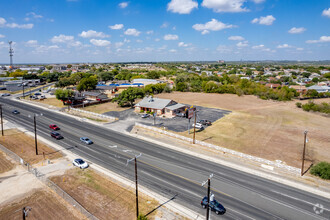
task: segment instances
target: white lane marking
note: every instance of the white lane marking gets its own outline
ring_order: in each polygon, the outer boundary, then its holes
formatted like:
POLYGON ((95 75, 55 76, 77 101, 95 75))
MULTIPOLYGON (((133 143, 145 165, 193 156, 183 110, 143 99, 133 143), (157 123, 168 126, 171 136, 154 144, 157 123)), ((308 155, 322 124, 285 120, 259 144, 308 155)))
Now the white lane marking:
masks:
POLYGON ((121 150, 126 153, 128 152, 132 152, 132 150, 131 150, 125 149, 127 150, 121 150))
MULTIPOLYGON (((313 206, 317 203, 312 203, 298 198, 290 196, 286 194, 276 191, 272 190, 272 192, 274 192, 283 196, 285 196, 289 198, 303 202, 313 206)), ((323 210, 330 211, 329 209, 323 208, 323 210)))
POLYGON ((117 148, 117 145, 112 145, 114 146, 109 145, 108 147, 113 148, 117 148))
MULTIPOLYGON (((250 219, 255 220, 255 218, 253 218, 247 215, 234 210, 235 209, 229 208, 226 209, 229 210, 230 210, 244 216, 244 217, 248 217, 250 219)), ((228 214, 229 214, 229 213, 228 212, 228 214)), ((235 217, 235 216, 234 215, 234 217, 235 217)))

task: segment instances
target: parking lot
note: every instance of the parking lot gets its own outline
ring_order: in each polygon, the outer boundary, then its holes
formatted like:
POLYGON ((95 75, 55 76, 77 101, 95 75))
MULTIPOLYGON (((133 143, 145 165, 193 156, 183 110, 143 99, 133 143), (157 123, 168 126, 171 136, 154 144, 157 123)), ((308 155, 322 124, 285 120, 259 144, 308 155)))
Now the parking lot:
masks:
MULTIPOLYGON (((126 127, 127 132, 131 130, 136 122, 138 122, 147 125, 153 125, 159 127, 165 127, 170 130, 177 132, 182 132, 188 130, 188 125, 189 121, 187 118, 179 117, 169 118, 157 117, 154 119, 153 115, 147 118, 141 118, 141 114, 134 112, 134 109, 128 109, 128 110, 117 112, 119 111, 114 111, 103 113, 106 115, 116 117, 120 120, 115 122, 112 124, 121 123, 125 123, 127 128, 126 127), (154 121, 155 121, 155 125, 154 125, 154 121)), ((197 106, 196 105, 197 111, 196 121, 203 119, 211 121, 212 123, 230 113, 230 111, 212 108, 209 108, 197 106)), ((191 129, 194 122, 194 117, 190 121, 190 127, 191 129)))

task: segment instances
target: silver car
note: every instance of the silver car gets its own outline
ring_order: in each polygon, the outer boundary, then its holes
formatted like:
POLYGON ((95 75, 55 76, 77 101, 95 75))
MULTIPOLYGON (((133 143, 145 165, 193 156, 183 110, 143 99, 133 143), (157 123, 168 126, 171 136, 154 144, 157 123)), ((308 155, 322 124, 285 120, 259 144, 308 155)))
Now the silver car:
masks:
POLYGON ((93 142, 87 137, 81 137, 80 140, 86 144, 91 145, 89 144, 93 144, 93 142))

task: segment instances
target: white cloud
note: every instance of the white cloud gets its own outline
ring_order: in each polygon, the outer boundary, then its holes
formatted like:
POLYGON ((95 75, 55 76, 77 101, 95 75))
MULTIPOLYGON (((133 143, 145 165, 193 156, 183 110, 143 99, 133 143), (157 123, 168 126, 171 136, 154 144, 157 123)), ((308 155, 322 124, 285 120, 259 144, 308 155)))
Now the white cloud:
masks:
POLYGON ((232 51, 232 49, 225 45, 219 45, 216 50, 220 53, 231 53, 232 51))
POLYGON ((10 23, 6 25, 7 27, 12 28, 27 29, 32 29, 34 25, 35 24, 20 24, 14 23, 10 23))
POLYGON ((120 8, 126 8, 128 6, 129 2, 121 2, 119 5, 120 8))
POLYGON ((82 43, 79 41, 72 41, 68 43, 68 46, 71 47, 78 47, 82 46, 82 43))
POLYGON ((167 7, 167 11, 170 11, 174 13, 185 14, 190 14, 190 13, 194 8, 198 8, 198 4, 196 1, 190 0, 172 0, 168 3, 167 7))
POLYGON ((128 29, 123 33, 126 35, 139 36, 141 32, 133 28, 132 29, 128 29))
POLYGON ((141 43, 144 42, 140 39, 136 40, 137 43, 141 43))
POLYGON ((6 20, 4 18, 0 17, 0 27, 2 27, 6 24, 6 20))
POLYGON ((169 52, 174 53, 178 51, 174 49, 170 49, 172 50, 169 50, 169 52))
POLYGON ((124 41, 124 43, 129 43, 130 41, 130 40, 125 38, 124 41))
POLYGON ((69 36, 61 34, 58 36, 54 36, 51 40, 51 42, 56 43, 67 43, 74 40, 74 37, 73 36, 69 36))
POLYGON ((248 41, 243 41, 245 42, 239 42, 235 45, 238 47, 247 47, 248 45, 248 41))
POLYGON ((261 44, 261 45, 252 46, 252 49, 263 49, 264 47, 265 46, 261 44))
POLYGON ((326 9, 324 9, 322 13, 322 15, 330 18, 330 8, 326 9))
POLYGON ((97 32, 93 30, 90 30, 86 31, 82 31, 82 33, 78 35, 81 37, 86 38, 105 38, 110 36, 108 35, 107 35, 102 32, 97 32))
POLYGON ((154 31, 152 30, 148 31, 145 33, 149 35, 154 33, 154 31))
POLYGON ((93 45, 98 46, 103 46, 101 47, 108 46, 112 43, 110 41, 106 40, 91 39, 90 41, 93 45))
POLYGON ((156 38, 155 41, 158 42, 161 40, 158 38, 156 38))
POLYGON ((285 48, 289 48, 293 47, 287 44, 281 44, 283 45, 278 45, 277 48, 281 49, 285 48))
POLYGON ((119 30, 123 28, 125 26, 122 24, 116 24, 112 26, 108 26, 109 28, 115 30, 119 30))
POLYGON ((259 4, 264 2, 266 0, 252 0, 254 3, 259 4))
POLYGON ((164 36, 163 39, 166 40, 178 40, 179 39, 178 35, 174 35, 168 34, 164 36))
POLYGON ((303 27, 298 28, 294 27, 292 28, 288 31, 288 33, 293 34, 299 34, 304 32, 305 31, 307 30, 303 27))
POLYGON ((47 46, 43 45, 39 45, 41 46, 36 47, 34 51, 34 53, 45 53, 49 52, 49 50, 59 49, 60 48, 56 45, 47 46))
POLYGON ((0 38, 5 38, 5 35, 0 34, 0 38))
POLYGON ((124 43, 122 42, 116 42, 115 45, 116 48, 118 48, 124 45, 124 43))
POLYGON ((330 42, 330 36, 321 36, 319 40, 307 40, 306 43, 317 43, 330 42))
POLYGON ((26 46, 30 47, 34 47, 38 46, 38 41, 36 40, 30 40, 26 42, 26 46))
POLYGON ((160 27, 161 28, 166 28, 170 25, 169 24, 168 22, 164 22, 160 27))
POLYGON ((43 16, 41 15, 39 15, 34 12, 30 12, 25 15, 27 16, 29 16, 24 19, 24 20, 28 21, 32 19, 30 18, 39 19, 43 18, 43 16))
POLYGON ((276 18, 271 15, 269 15, 265 17, 261 16, 260 18, 255 18, 250 22, 253 23, 257 23, 263 25, 272 25, 273 23, 276 19, 276 18))
POLYGON ((296 50, 301 51, 305 50, 303 49, 305 48, 296 48, 296 50))
POLYGON ((189 45, 184 43, 185 42, 179 42, 178 45, 180 47, 187 47, 189 45))
POLYGON ((195 30, 200 31, 202 31, 202 34, 207 34, 211 31, 217 31, 228 28, 232 28, 235 26, 233 25, 225 24, 220 21, 215 20, 217 19, 212 19, 212 20, 204 24, 196 24, 192 26, 195 30))
POLYGON ((243 9, 243 5, 246 0, 203 0, 202 5, 204 7, 212 9, 216 12, 241 12, 248 11, 248 9, 244 8, 243 9))
POLYGON ((232 36, 228 37, 228 40, 238 41, 242 41, 245 40, 244 37, 240 36, 232 36))

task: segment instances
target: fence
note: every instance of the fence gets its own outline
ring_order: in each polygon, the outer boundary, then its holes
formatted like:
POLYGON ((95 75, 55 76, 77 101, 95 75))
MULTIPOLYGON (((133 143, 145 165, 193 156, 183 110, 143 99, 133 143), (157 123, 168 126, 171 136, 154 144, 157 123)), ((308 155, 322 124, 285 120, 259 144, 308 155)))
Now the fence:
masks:
MULTIPOLYGON (((195 143, 204 146, 218 150, 227 153, 243 158, 247 159, 272 166, 285 169, 291 172, 298 173, 302 172, 301 171, 300 169, 290 166, 287 165, 278 160, 274 161, 272 161, 265 159, 253 156, 239 152, 222 147, 218 146, 208 143, 202 141, 196 140, 195 143)), ((165 130, 146 125, 136 122, 135 121, 135 125, 144 128, 155 131, 159 133, 165 134, 172 137, 186 141, 193 143, 193 139, 183 136, 172 133, 165 130)))
POLYGON ((39 171, 16 154, 8 149, 1 145, 0 146, 0 150, 2 151, 15 161, 19 163, 24 167, 31 173, 44 183, 61 197, 75 208, 81 213, 89 219, 92 220, 98 220, 98 218, 96 217, 84 208, 83 206, 67 193, 59 187, 59 186, 49 179, 44 174, 39 171))
POLYGON ((70 108, 70 112, 72 110, 78 112, 84 113, 95 116, 101 118, 109 119, 112 120, 116 120, 116 118, 111 116, 100 114, 92 112, 79 109, 75 108, 70 108))

